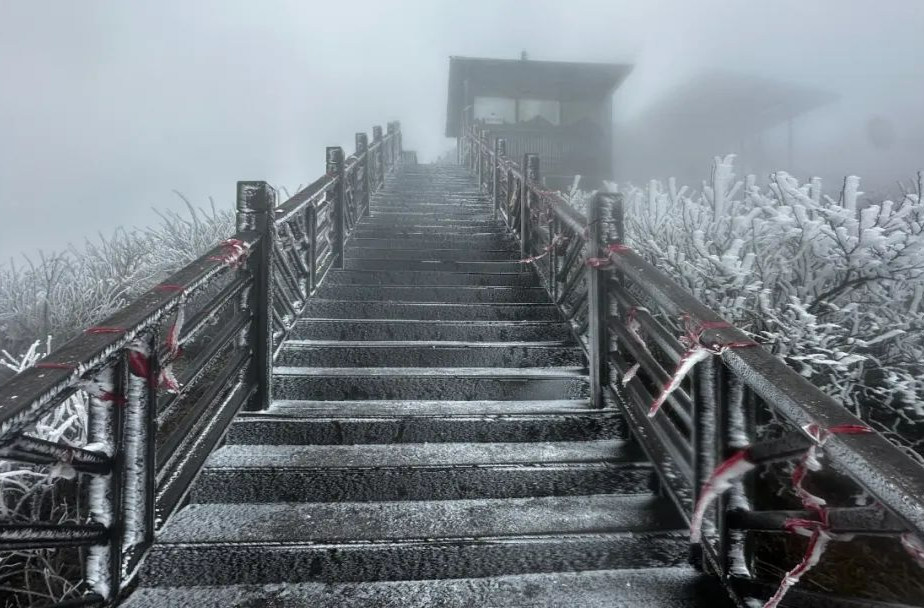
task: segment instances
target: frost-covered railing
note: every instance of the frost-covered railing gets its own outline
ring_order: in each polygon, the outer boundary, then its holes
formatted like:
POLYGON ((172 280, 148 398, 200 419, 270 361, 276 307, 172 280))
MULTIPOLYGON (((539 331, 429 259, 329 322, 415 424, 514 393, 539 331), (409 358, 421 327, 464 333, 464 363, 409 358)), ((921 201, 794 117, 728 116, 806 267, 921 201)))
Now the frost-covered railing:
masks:
MULTIPOLYGON (((504 139, 493 139, 483 126, 473 125, 459 141, 459 157, 494 201, 496 212, 519 238, 523 260, 533 264, 584 346, 588 358, 593 403, 600 408, 612 403, 621 407, 637 439, 657 468, 664 493, 674 501, 691 526, 691 560, 719 576, 737 598, 757 597, 772 607, 820 560, 831 543, 849 543, 857 553, 878 555, 876 562, 845 566, 843 557, 831 556, 831 577, 875 576, 875 570, 893 567, 924 576, 924 483, 924 466, 871 429, 849 411, 678 286, 667 275, 623 244, 622 197, 615 193, 596 193, 585 217, 559 193, 547 191, 541 186, 538 155, 526 154, 520 164, 506 158, 504 139), (794 548, 781 533, 794 533, 808 538, 807 546, 794 548), (780 583, 779 569, 793 567, 780 583)), ((796 605, 830 605, 831 595, 794 591, 796 605)))
MULTIPOLYGON (((3 595, 16 586, 16 571, 10 569, 18 555, 37 550, 73 551, 72 560, 83 562, 83 582, 69 595, 67 605, 114 602, 128 583, 157 530, 181 504, 195 476, 239 409, 262 409, 270 403, 272 357, 329 267, 342 267, 343 243, 361 217, 368 213, 370 194, 381 187, 402 156, 400 124, 390 123, 386 134, 377 126, 370 145, 364 132, 356 135, 356 152, 347 159, 339 146, 326 149, 327 173, 277 207, 275 191, 265 182, 239 182, 237 192, 237 233, 99 324, 88 329, 0 387, 0 459, 24 463, 49 479, 77 480, 52 499, 74 502, 68 517, 42 520, 49 507, 40 500, 31 508, 35 519, 27 523, 0 519, 0 557, 4 557, 3 595), (86 444, 36 439, 32 430, 58 408, 77 400, 86 405, 86 444)), ((23 603, 30 605, 51 596, 24 588, 23 603)))

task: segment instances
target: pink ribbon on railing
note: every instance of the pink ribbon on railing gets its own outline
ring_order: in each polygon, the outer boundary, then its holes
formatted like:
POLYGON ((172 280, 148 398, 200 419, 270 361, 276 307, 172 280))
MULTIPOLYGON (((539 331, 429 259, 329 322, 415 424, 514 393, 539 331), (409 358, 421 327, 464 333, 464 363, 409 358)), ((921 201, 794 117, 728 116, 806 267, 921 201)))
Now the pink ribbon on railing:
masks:
POLYGON ((96 327, 91 327, 85 330, 85 333, 93 335, 116 334, 125 333, 126 329, 121 327, 107 326, 94 326, 96 327))
MULTIPOLYGON (((146 380, 149 386, 153 388, 163 388, 170 392, 176 393, 180 388, 171 368, 172 360, 166 362, 155 377, 152 367, 151 352, 149 347, 143 340, 136 340, 127 347, 129 368, 133 375, 146 380)), ((178 347, 175 353, 179 353, 178 347)))
POLYGON ((76 369, 76 365, 68 363, 54 362, 37 362, 33 367, 40 369, 50 369, 67 370, 71 370, 76 369))
POLYGON ((171 356, 175 358, 180 355, 181 347, 180 341, 182 328, 185 318, 185 302, 181 301, 177 307, 174 320, 168 331, 166 338, 166 345, 171 356))
MULTIPOLYGON (((836 534, 831 532, 827 504, 824 499, 805 490, 803 483, 809 471, 821 471, 819 452, 830 437, 837 434, 862 434, 874 432, 866 425, 847 424, 837 425, 825 429, 814 422, 802 428, 813 441, 795 467, 791 479, 794 491, 804 508, 816 514, 818 519, 792 518, 784 522, 784 530, 809 537, 809 542, 803 557, 798 564, 785 575, 774 595, 764 604, 764 608, 776 608, 790 588, 796 585, 804 574, 818 564, 830 541, 850 541, 854 536, 850 534, 836 534)), ((700 542, 705 512, 718 496, 732 487, 733 483, 758 466, 751 460, 749 449, 741 449, 718 465, 700 491, 691 519, 691 542, 700 542)))
MULTIPOLYGON (((611 243, 604 248, 605 257, 596 257, 588 258, 585 263, 586 266, 596 269, 608 268, 613 265, 611 255, 631 252, 632 250, 629 246, 621 243, 611 243)), ((587 232, 585 228, 585 239, 587 236, 587 232)))
POLYGON ((791 478, 793 489, 804 507, 817 515, 818 520, 798 519, 788 519, 783 526, 788 532, 809 536, 809 542, 803 557, 798 564, 784 576, 776 592, 765 604, 763 608, 776 608, 790 589, 797 584, 803 575, 819 563, 830 541, 851 541, 854 535, 850 534, 835 534, 830 531, 829 514, 827 501, 803 488, 803 483, 809 471, 819 471, 822 467, 819 457, 819 452, 830 437, 836 434, 864 434, 873 432, 871 428, 865 425, 847 424, 838 425, 825 429, 815 423, 804 426, 805 432, 812 438, 813 442, 800 459, 793 471, 791 478))
POLYGON ((182 355, 181 341, 181 335, 185 317, 185 302, 181 301, 178 305, 173 323, 168 331, 165 343, 168 350, 168 357, 161 369, 159 379, 159 385, 165 388, 168 392, 177 393, 180 388, 179 383, 175 376, 173 369, 173 362, 182 355))
POLYGON ((924 542, 920 538, 909 532, 905 532, 900 537, 901 543, 903 547, 909 555, 919 566, 924 567, 924 542))
POLYGON ((702 343, 702 335, 707 330, 733 328, 731 324, 724 321, 701 322, 694 326, 690 315, 685 313, 682 317, 686 328, 685 335, 681 337, 681 341, 687 346, 687 350, 683 353, 673 373, 651 405, 647 416, 653 417, 668 398, 680 385, 689 372, 700 362, 714 355, 720 355, 730 349, 757 346, 756 342, 750 341, 715 342, 707 344, 702 343))
MULTIPOLYGON (((629 333, 647 353, 651 352, 642 335, 642 327, 638 317, 639 312, 649 312, 647 308, 639 306, 631 306, 626 313, 626 328, 629 333)), ((636 375, 640 368, 640 363, 636 362, 624 373, 620 383, 625 387, 636 375)))
POLYGON ((239 239, 227 239, 220 243, 222 250, 218 255, 210 256, 207 260, 221 262, 226 265, 233 268, 239 268, 245 260, 248 254, 248 245, 239 239))
POLYGON ((179 284, 162 283, 155 286, 155 290, 160 291, 177 292, 182 291, 186 288, 184 286, 179 284))
POLYGON ((567 241, 567 237, 563 235, 558 235, 550 242, 548 246, 543 249, 541 253, 524 259, 519 260, 519 263, 529 263, 537 261, 543 258, 551 252, 562 241, 567 241))
POLYGON ((83 380, 77 383, 77 387, 83 390, 91 396, 105 402, 109 402, 115 405, 125 405, 126 399, 121 395, 116 393, 113 381, 105 381, 97 379, 89 379, 83 380))

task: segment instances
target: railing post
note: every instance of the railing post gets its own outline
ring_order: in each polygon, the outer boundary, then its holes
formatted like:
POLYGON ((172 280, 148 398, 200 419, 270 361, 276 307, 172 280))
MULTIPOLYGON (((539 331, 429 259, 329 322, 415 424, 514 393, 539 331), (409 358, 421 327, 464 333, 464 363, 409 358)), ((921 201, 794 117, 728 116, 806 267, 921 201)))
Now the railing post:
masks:
POLYGON ((484 135, 485 131, 482 130, 478 131, 477 161, 476 174, 479 193, 483 191, 483 181, 484 158, 487 154, 485 146, 484 135))
POLYGON ((506 171, 506 192, 504 204, 506 205, 505 212, 505 224, 507 231, 515 232, 515 228, 512 224, 513 216, 511 205, 513 204, 512 197, 513 196, 515 180, 513 170, 508 167, 506 171))
MULTIPOLYGON (((609 341, 607 333, 607 325, 609 314, 606 286, 606 273, 610 272, 604 268, 595 268, 591 266, 586 269, 589 274, 588 297, 588 345, 591 400, 593 408, 602 408, 605 404, 603 391, 608 383, 608 367, 609 341)), ((597 193, 592 199, 588 208, 586 250, 587 259, 599 258, 602 253, 603 228, 601 221, 602 215, 601 210, 607 193, 597 193)))
POLYGON ((373 142, 379 144, 377 147, 375 168, 376 166, 375 183, 375 188, 376 190, 384 184, 385 178, 385 171, 384 152, 382 143, 383 135, 382 126, 378 125, 373 126, 373 142))
POLYGON ((309 295, 318 287, 317 274, 317 215, 315 206, 309 205, 306 211, 306 229, 309 235, 308 267, 309 269, 309 295))
POLYGON ((493 185, 492 189, 494 205, 494 220, 498 218, 501 203, 499 183, 500 179, 500 173, 502 169, 502 161, 506 156, 506 140, 502 138, 496 138, 494 144, 495 159, 492 167, 493 179, 492 181, 493 185))
POLYGON ((395 124, 393 121, 387 123, 387 134, 389 139, 388 150, 388 160, 387 160, 389 172, 393 169, 395 163, 397 147, 397 138, 395 130, 395 124))
POLYGON ((332 233, 335 241, 331 244, 332 250, 332 268, 342 269, 344 264, 343 258, 345 235, 345 197, 344 154, 341 147, 326 147, 326 173, 336 179, 336 183, 330 192, 331 196, 329 202, 331 209, 332 233))
POLYGON ((363 197, 360 202, 363 204, 357 204, 357 220, 367 215, 371 199, 371 183, 369 172, 370 167, 368 149, 368 136, 365 132, 356 133, 355 139, 356 153, 357 157, 363 156, 360 162, 362 173, 362 181, 363 197))
POLYGON ((520 199, 520 231, 521 259, 527 259, 531 254, 532 248, 530 232, 530 211, 531 205, 530 184, 538 184, 540 179, 539 156, 536 154, 524 154, 522 167, 523 175, 523 182, 521 186, 520 199))
POLYGON ((257 231, 261 236, 257 246, 250 251, 249 263, 254 283, 250 293, 250 304, 252 313, 250 346, 252 353, 252 367, 257 390, 245 408, 250 411, 264 409, 270 405, 272 399, 271 382, 273 347, 273 265, 275 233, 274 211, 276 200, 276 193, 270 185, 263 181, 240 181, 237 185, 237 231, 257 231))

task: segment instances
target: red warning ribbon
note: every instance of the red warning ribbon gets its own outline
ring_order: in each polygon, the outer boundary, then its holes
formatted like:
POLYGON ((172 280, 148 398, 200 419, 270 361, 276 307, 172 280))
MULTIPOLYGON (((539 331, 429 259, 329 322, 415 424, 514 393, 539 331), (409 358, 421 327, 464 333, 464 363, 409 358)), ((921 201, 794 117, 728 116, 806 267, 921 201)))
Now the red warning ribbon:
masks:
MULTIPOLYGON (((850 534, 835 534, 830 531, 829 516, 826 500, 803 489, 803 483, 809 471, 821 470, 819 452, 830 437, 837 434, 862 434, 874 432, 867 425, 847 424, 836 425, 826 429, 814 422, 802 428, 813 441, 796 465, 791 478, 794 491, 806 509, 816 514, 818 519, 791 518, 784 523, 784 529, 788 532, 808 536, 809 542, 803 557, 798 564, 785 575, 773 596, 764 604, 764 608, 776 608, 790 589, 797 584, 803 575, 818 564, 830 541, 850 541, 854 536, 850 534)), ((691 542, 699 542, 702 535, 702 526, 706 510, 719 495, 731 487, 735 481, 757 466, 751 459, 749 450, 743 448, 717 466, 701 490, 691 518, 691 542)), ((920 544, 921 551, 924 558, 924 544, 920 544)))
POLYGON ((238 268, 242 265, 246 258, 248 253, 248 248, 245 242, 238 239, 227 239, 220 243, 222 250, 218 255, 210 256, 207 260, 221 262, 226 265, 233 268, 238 268))
POLYGON ((720 355, 729 349, 757 346, 757 343, 750 340, 744 341, 716 342, 703 343, 702 335, 708 330, 733 328, 734 326, 724 321, 702 321, 694 324, 692 316, 688 314, 682 315, 685 327, 685 335, 681 337, 681 341, 687 346, 687 350, 682 355, 673 373, 651 405, 647 416, 653 417, 667 399, 680 385, 689 372, 700 362, 714 355, 720 355))

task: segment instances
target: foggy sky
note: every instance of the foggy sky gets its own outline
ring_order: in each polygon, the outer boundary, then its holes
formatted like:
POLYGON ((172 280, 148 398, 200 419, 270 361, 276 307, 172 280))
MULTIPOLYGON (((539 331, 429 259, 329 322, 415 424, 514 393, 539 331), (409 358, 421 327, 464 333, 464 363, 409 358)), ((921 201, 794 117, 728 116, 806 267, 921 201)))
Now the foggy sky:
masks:
MULTIPOLYGON (((819 87, 838 94, 839 102, 799 119, 799 168, 890 181, 924 166, 924 3, 918 0, 613 1, 464 0, 315 2, 306 0, 163 0, 156 2, 3 0, 0 11, 0 257, 61 247, 119 226, 145 225, 156 218, 150 208, 181 208, 173 188, 203 206, 211 194, 219 205, 231 208, 237 179, 262 179, 291 189, 320 175, 325 145, 341 145, 352 152, 354 133, 396 119, 402 122, 406 147, 416 149, 425 162, 453 146, 444 133, 448 55, 516 58, 525 48, 532 59, 633 63, 637 66, 616 96, 614 120, 625 125, 657 96, 702 69, 718 67, 819 87), (871 115, 884 115, 897 127, 897 142, 888 153, 869 151, 862 126, 871 115)), ((710 157, 728 150, 703 151, 703 177, 707 177, 710 157)), ((668 177, 672 167, 651 167, 649 177, 668 177)))

